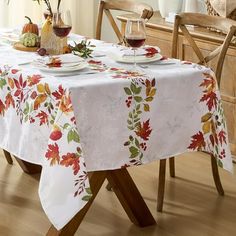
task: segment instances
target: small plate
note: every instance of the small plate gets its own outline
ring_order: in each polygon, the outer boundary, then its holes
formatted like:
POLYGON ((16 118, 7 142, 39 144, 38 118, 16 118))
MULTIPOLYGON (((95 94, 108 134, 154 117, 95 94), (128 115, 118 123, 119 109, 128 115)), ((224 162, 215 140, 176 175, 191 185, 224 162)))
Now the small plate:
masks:
MULTIPOLYGON (((135 61, 136 59, 136 63, 148 63, 158 61, 162 58, 162 55, 158 53, 156 54, 152 57, 140 56, 136 56, 135 61)), ((109 56, 114 60, 118 62, 127 63, 134 63, 134 56, 120 56, 116 54, 111 53, 109 56)))
POLYGON ((53 67, 49 67, 37 65, 36 66, 40 71, 50 73, 55 73, 57 74, 62 73, 66 73, 78 71, 83 69, 87 67, 88 66, 87 62, 81 62, 77 65, 73 66, 69 67, 71 66, 53 67))

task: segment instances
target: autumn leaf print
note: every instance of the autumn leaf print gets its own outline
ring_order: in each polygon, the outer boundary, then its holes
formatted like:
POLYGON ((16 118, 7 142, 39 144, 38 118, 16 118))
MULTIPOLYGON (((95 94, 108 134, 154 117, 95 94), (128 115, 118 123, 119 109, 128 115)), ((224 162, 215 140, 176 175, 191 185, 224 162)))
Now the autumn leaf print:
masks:
POLYGON ((4 115, 5 110, 5 106, 1 99, 0 100, 0 115, 4 115))
POLYGON ((68 113, 72 111, 73 109, 72 110, 72 105, 71 101, 70 96, 64 96, 61 100, 60 106, 59 109, 64 113, 68 113))
POLYGON ((136 132, 135 130, 136 135, 142 138, 143 140, 148 141, 149 139, 149 137, 152 131, 152 129, 150 129, 150 127, 149 120, 150 122, 149 118, 146 122, 143 122, 142 126, 140 121, 137 127, 136 128, 136 132))
POLYGON ((38 117, 40 120, 40 126, 42 126, 44 124, 48 124, 49 123, 48 120, 48 114, 46 112, 42 111, 39 113, 37 113, 39 114, 35 116, 38 117))
POLYGON ((60 100, 64 95, 65 92, 63 88, 62 89, 62 85, 61 84, 58 88, 58 91, 53 92, 52 95, 57 99, 55 100, 60 100))
POLYGON ((222 129, 219 133, 219 140, 222 146, 223 142, 226 144, 226 132, 223 130, 222 129))
POLYGON ((34 76, 30 76, 27 78, 28 82, 28 86, 32 87, 32 86, 37 84, 41 81, 42 77, 41 75, 32 75, 34 76))
POLYGON ((62 156, 62 161, 61 159, 60 165, 67 167, 72 166, 74 173, 74 175, 77 175, 80 169, 80 158, 79 160, 80 156, 78 154, 74 153, 67 153, 67 154, 62 156))
POLYGON ((206 101, 208 103, 206 103, 208 107, 209 111, 211 111, 213 107, 216 107, 217 101, 218 99, 215 92, 211 91, 209 92, 208 92, 205 94, 203 96, 200 100, 200 102, 202 102, 206 101))
POLYGON ((7 109, 12 105, 13 108, 15 108, 15 102, 11 94, 9 92, 8 95, 7 94, 5 102, 6 108, 7 109))
POLYGON ((203 134, 200 130, 199 133, 196 134, 192 136, 192 139, 191 143, 188 148, 193 150, 197 150, 199 151, 203 149, 201 148, 205 148, 206 145, 203 134))
POLYGON ((60 159, 59 152, 59 148, 56 142, 54 145, 50 144, 48 145, 48 149, 46 154, 46 158, 51 161, 50 164, 51 166, 57 164, 59 164, 60 159))

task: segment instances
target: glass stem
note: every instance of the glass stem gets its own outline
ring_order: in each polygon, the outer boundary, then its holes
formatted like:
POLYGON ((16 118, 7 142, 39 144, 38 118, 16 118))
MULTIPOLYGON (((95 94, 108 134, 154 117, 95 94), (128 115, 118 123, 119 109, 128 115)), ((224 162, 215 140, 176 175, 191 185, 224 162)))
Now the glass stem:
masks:
POLYGON ((60 54, 63 54, 63 39, 65 38, 60 38, 60 54))
POLYGON ((136 63, 136 49, 134 47, 134 68, 135 70, 137 66, 136 63))

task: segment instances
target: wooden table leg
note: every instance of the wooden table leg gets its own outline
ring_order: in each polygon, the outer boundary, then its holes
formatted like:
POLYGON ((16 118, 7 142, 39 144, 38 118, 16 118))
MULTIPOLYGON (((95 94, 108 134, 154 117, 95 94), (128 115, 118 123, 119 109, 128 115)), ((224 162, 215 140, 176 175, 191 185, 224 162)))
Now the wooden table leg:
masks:
POLYGON ((144 227, 156 224, 156 222, 148 208, 136 186, 132 179, 127 170, 123 168, 123 169, 108 171, 108 175, 107 178, 112 187, 113 191, 114 191, 123 207, 131 221, 135 224, 141 227, 144 227))
POLYGON ((34 164, 24 161, 20 159, 15 156, 14 157, 24 172, 31 175, 32 174, 37 174, 41 172, 42 167, 39 165, 34 164))
POLYGON ((107 171, 101 171, 97 172, 93 172, 90 178, 90 184, 91 190, 93 194, 92 198, 89 201, 82 210, 78 212, 74 218, 62 229, 58 231, 53 225, 52 225, 47 233, 47 236, 70 236, 74 235, 76 231, 81 223, 83 219, 90 207, 100 189, 102 185, 105 180, 107 175, 107 171))
POLYGON ((126 169, 122 169, 118 170, 114 170, 93 172, 90 179, 90 185, 93 195, 89 202, 85 206, 82 210, 77 213, 75 217, 62 229, 58 231, 54 226, 51 226, 49 230, 46 235, 49 236, 73 236, 81 223, 83 219, 90 207, 102 185, 106 178, 108 179, 111 184, 114 191, 122 205, 132 222, 141 227, 149 226, 156 224, 155 220, 151 214, 148 208, 138 190, 131 177, 126 169))
POLYGON ((9 152, 3 149, 4 155, 8 163, 8 164, 12 165, 13 163, 12 157, 11 156, 9 152))

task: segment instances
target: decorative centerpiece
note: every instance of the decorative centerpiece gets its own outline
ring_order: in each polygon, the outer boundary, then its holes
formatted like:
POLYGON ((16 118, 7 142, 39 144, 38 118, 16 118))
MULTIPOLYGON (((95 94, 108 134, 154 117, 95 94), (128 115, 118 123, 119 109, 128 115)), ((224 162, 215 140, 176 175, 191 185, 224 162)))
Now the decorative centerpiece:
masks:
MULTIPOLYGON (((42 27, 41 34, 41 42, 40 47, 46 50, 47 53, 51 55, 61 54, 65 53, 63 49, 67 46, 67 37, 65 37, 69 34, 70 30, 65 33, 67 33, 68 34, 62 36, 61 33, 65 27, 65 22, 61 19, 62 15, 61 11, 60 13, 60 8, 61 0, 58 0, 57 9, 56 13, 53 14, 52 8, 51 5, 50 0, 32 0, 37 2, 39 4, 43 1, 45 4, 47 8, 47 12, 44 13, 45 21, 42 27), (59 19, 60 21, 60 27, 58 30, 58 22, 53 22, 59 19), (60 19, 58 17, 59 15, 60 19), (58 34, 59 31, 59 36, 58 34)), ((71 21, 70 23, 70 28, 71 30, 71 21)))

